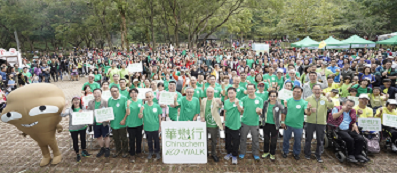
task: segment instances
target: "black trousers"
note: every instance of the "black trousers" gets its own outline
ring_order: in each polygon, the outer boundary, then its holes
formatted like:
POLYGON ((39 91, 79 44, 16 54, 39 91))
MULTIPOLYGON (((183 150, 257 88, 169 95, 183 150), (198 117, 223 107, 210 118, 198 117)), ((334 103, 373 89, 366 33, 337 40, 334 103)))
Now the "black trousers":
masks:
POLYGON ((390 136, 392 141, 391 142, 395 144, 397 143, 397 130, 386 126, 383 126, 382 130, 389 136, 390 136))
POLYGON ((129 136, 129 144, 130 150, 129 152, 131 156, 134 156, 136 154, 142 153, 141 152, 142 145, 141 147, 142 139, 142 133, 143 125, 136 127, 128 127, 127 129, 129 136))
POLYGON ((362 153, 363 147, 365 143, 365 140, 361 135, 354 131, 348 130, 341 130, 336 133, 346 142, 348 151, 348 155, 359 155, 362 153))
POLYGON ((79 134, 80 136, 81 146, 82 150, 85 150, 86 148, 86 129, 82 129, 84 130, 74 131, 70 131, 71 136, 73 144, 73 147, 76 153, 79 153, 78 136, 79 134))
POLYGON ((266 123, 263 129, 264 141, 264 153, 268 153, 269 151, 269 143, 270 145, 270 153, 271 155, 275 155, 276 151, 277 142, 278 136, 278 131, 276 128, 275 124, 270 124, 266 123))
POLYGON ((240 132, 239 130, 235 130, 229 129, 229 128, 225 126, 226 138, 225 147, 226 145, 227 154, 232 154, 232 156, 238 156, 238 154, 240 143, 240 132))
POLYGON ((149 153, 153 153, 153 150, 155 153, 159 153, 160 152, 159 139, 159 132, 157 131, 145 131, 147 141, 148 145, 149 153), (153 147, 153 140, 154 142, 154 150, 153 147))

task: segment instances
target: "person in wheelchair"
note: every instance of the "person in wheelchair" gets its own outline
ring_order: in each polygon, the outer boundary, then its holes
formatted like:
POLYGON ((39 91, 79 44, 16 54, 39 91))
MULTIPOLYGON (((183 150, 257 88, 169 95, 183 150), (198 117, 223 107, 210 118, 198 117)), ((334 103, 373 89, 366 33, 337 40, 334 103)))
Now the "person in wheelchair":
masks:
POLYGON ((348 154, 347 160, 352 163, 361 162, 365 162, 369 161, 362 153, 365 143, 365 141, 363 137, 360 133, 357 125, 356 124, 357 119, 356 112, 353 108, 355 103, 352 99, 347 99, 342 101, 342 106, 333 107, 331 115, 328 119, 328 124, 338 129, 335 130, 337 135, 336 139, 340 139, 345 141, 347 149, 347 156, 348 154))
MULTIPOLYGON (((386 103, 386 107, 382 107, 378 109, 375 115, 375 117, 380 117, 382 120, 383 123, 383 114, 396 115, 397 115, 396 107, 397 103, 397 101, 393 99, 389 99, 386 103)), ((383 134, 391 138, 391 147, 392 151, 396 152, 397 150, 396 144, 397 142, 397 130, 395 127, 391 127, 383 125, 382 126, 382 130, 383 134)))

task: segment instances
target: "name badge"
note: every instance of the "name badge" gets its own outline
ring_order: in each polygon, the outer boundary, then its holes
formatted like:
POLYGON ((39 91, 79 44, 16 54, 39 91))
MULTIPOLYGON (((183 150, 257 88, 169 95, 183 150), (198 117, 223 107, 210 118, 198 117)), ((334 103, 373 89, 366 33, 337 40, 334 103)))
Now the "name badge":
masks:
POLYGON ((120 105, 118 102, 116 106, 119 107, 120 105))
POLYGON ((199 94, 199 91, 197 91, 197 94, 199 94))
POLYGON ((278 112, 279 110, 278 106, 277 108, 276 106, 275 111, 278 112))
POLYGON ((296 108, 299 109, 301 108, 301 105, 296 105, 296 108))
POLYGON ((237 89, 237 92, 241 91, 239 90, 241 89, 237 89))
POLYGON ((236 107, 236 104, 233 104, 233 107, 236 107))
POLYGON ((320 105, 325 105, 325 101, 323 100, 321 100, 320 103, 320 105))
POLYGON ((259 104, 259 100, 255 100, 255 104, 259 104))
POLYGON ((138 104, 138 107, 141 107, 141 104, 138 104))
POLYGON ((157 112, 157 108, 153 108, 153 112, 156 113, 157 112))
POLYGON ((273 78, 272 76, 272 80, 275 80, 274 76, 273 78))

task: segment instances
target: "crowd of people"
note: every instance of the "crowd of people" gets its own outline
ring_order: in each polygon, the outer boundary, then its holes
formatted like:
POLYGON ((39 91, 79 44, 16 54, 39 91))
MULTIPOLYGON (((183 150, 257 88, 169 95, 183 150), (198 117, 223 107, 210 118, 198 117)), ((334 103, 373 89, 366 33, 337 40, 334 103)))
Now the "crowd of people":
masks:
MULTIPOLYGON (((370 159, 362 154, 365 139, 360 133, 356 118, 381 117, 385 114, 396 115, 396 101, 397 57, 388 49, 311 50, 307 49, 297 49, 291 50, 274 47, 268 52, 259 53, 253 50, 243 50, 214 48, 184 49, 171 49, 167 47, 162 47, 156 50, 147 50, 132 48, 128 52, 93 49, 75 51, 67 56, 60 54, 24 62, 22 68, 2 66, 0 74, 11 89, 30 83, 50 82, 50 75, 53 81, 64 80, 67 75, 70 80, 87 80, 79 77, 88 75, 88 82, 84 83, 81 95, 76 96, 66 103, 72 107, 66 106, 61 116, 70 116, 69 128, 78 162, 84 157, 90 156, 86 149, 85 138, 87 128, 92 129, 101 149, 95 157, 110 157, 109 134, 113 135, 116 150, 112 156, 127 158, 133 163, 137 157, 142 158, 142 130, 145 133, 149 150, 147 160, 154 155, 156 160, 161 158, 159 141, 162 121, 201 121, 206 123, 208 134, 213 137, 211 141, 211 156, 215 162, 220 161, 215 149, 218 144, 216 138, 221 130, 225 131, 225 146, 227 153, 223 158, 237 164, 238 158, 245 159, 249 132, 252 139, 252 151, 254 159, 268 158, 274 161, 279 133, 283 129, 282 157, 287 158, 289 153, 289 141, 294 134, 294 142, 292 156, 299 161, 301 154, 301 141, 305 130, 304 159, 312 159, 311 144, 315 132, 317 145, 314 157, 319 163, 323 162, 321 155, 324 150, 324 141, 327 124, 331 124, 339 129, 337 133, 346 143, 348 151, 347 161, 352 162, 366 162, 370 159), (91 125, 71 125, 72 113, 98 109, 112 106, 115 119, 109 122, 95 122, 91 125), (162 91, 175 92, 174 105, 159 105, 159 96, 162 91), (130 72, 127 67, 134 63, 142 63, 142 72, 130 72), (150 92, 145 93, 145 99, 138 99, 139 88, 151 88, 150 92), (287 91, 292 92, 292 98, 280 99, 279 94, 287 91), (92 94, 95 98, 87 104, 83 104, 83 97, 92 94), (264 151, 260 154, 259 139, 261 135, 264 141, 264 151), (105 99, 101 93, 110 91, 111 97, 105 99), (80 157, 78 135, 80 135, 82 152, 80 157), (19 76, 17 82, 12 82, 15 76, 19 76)), ((387 131, 392 140, 392 150, 397 152, 397 131, 394 127, 382 126, 383 130, 387 131)))

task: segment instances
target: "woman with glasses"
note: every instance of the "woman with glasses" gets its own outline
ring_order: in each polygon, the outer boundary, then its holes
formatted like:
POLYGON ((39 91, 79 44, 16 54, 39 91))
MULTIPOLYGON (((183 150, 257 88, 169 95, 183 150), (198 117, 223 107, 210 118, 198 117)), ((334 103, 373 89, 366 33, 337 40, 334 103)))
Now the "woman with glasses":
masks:
POLYGON ((270 160, 273 161, 275 160, 275 155, 277 143, 278 135, 278 131, 280 127, 280 120, 279 118, 284 108, 282 104, 277 100, 278 95, 277 91, 273 90, 269 92, 269 99, 264 102, 264 104, 261 117, 262 117, 263 132, 264 138, 264 153, 261 158, 267 158, 270 154, 270 160), (270 148, 269 146, 270 143, 270 148))

